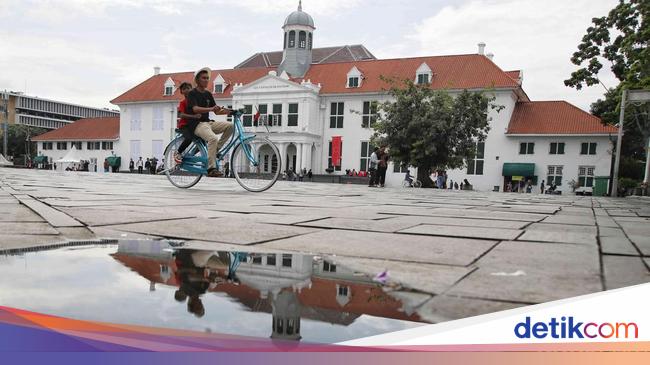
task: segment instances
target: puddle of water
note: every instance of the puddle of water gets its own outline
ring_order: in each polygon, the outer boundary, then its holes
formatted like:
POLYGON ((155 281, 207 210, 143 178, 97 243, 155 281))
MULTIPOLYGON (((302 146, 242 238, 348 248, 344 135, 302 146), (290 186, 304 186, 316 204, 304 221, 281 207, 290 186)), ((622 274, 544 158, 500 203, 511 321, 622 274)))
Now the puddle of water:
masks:
POLYGON ((422 321, 408 303, 403 303, 369 276, 314 256, 291 254, 266 254, 238 252, 197 250, 173 246, 167 241, 123 240, 117 244, 72 247, 0 257, 0 305, 77 319, 201 331, 319 343, 332 343, 420 326, 422 321))

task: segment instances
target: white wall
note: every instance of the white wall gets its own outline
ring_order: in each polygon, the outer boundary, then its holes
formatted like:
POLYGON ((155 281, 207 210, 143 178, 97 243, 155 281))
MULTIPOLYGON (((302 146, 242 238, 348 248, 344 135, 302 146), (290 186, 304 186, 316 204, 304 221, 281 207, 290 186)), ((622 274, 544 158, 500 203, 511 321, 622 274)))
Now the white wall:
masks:
POLYGON ((321 104, 326 106, 324 109, 320 109, 321 119, 323 121, 322 140, 323 146, 320 158, 321 169, 319 173, 326 174, 325 170, 328 166, 328 145, 333 136, 342 136, 342 148, 341 171, 335 171, 333 175, 340 175, 345 174, 346 169, 359 171, 361 162, 361 141, 365 142, 369 141, 374 132, 371 128, 362 128, 362 121, 363 103, 366 101, 373 101, 382 102, 388 99, 383 95, 371 94, 373 95, 351 95, 327 96, 321 98, 321 104), (344 115, 343 128, 330 128, 331 102, 344 102, 344 115))
POLYGON ((502 179, 501 175, 503 162, 515 162, 513 161, 507 161, 511 153, 513 142, 506 137, 505 133, 507 130, 516 102, 516 95, 511 91, 500 91, 495 93, 495 104, 505 106, 500 112, 491 109, 488 116, 492 119, 490 122, 490 127, 485 144, 484 175, 467 175, 467 169, 465 168, 448 171, 448 179, 452 180, 459 183, 466 179, 474 186, 474 189, 485 191, 492 190, 494 186, 501 185, 502 179))
POLYGON ((140 140, 140 155, 144 160, 154 156, 154 141, 162 141, 162 150, 168 144, 174 134, 174 130, 176 126, 177 110, 178 103, 174 102, 148 102, 146 103, 135 103, 119 105, 120 109, 120 139, 119 148, 116 146, 116 154, 122 157, 122 169, 128 168, 129 159, 133 157, 135 162, 139 156, 132 156, 131 145, 131 141, 140 140), (154 113, 156 108, 162 109, 162 130, 153 130, 154 122, 154 113), (140 118, 140 130, 131 131, 131 121, 139 112, 140 118))

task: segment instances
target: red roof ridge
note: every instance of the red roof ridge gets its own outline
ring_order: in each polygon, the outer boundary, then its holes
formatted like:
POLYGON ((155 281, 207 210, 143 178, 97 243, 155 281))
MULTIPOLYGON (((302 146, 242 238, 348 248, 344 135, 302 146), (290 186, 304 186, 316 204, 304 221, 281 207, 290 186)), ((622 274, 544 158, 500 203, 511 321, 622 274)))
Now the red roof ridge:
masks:
MULTIPOLYGON (((326 64, 322 64, 318 63, 310 66, 319 66, 337 64, 345 63, 368 62, 376 62, 406 60, 428 59, 435 58, 457 57, 472 56, 480 56, 476 54, 459 54, 457 55, 449 55, 427 56, 403 57, 375 59, 362 59, 354 61, 353 60, 341 61, 330 62, 326 64)), ((495 64, 495 66, 499 66, 495 64)))
POLYGON ((592 135, 594 134, 603 135, 617 132, 617 128, 611 125, 604 124, 600 118, 564 100, 547 100, 545 101, 520 101, 516 103, 506 134, 510 134, 514 135, 518 134, 581 135, 592 135))
POLYGON ((112 117, 83 118, 57 129, 52 130, 32 138, 33 141, 44 141, 91 140, 115 140, 119 139, 119 132, 120 116, 112 117))

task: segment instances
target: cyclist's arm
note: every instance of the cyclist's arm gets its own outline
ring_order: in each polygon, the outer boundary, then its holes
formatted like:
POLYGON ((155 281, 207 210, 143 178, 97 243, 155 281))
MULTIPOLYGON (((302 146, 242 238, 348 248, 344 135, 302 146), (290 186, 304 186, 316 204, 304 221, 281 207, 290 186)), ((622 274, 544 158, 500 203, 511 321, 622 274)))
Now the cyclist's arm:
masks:
POLYGON ((201 115, 199 114, 189 114, 181 112, 180 114, 179 112, 179 117, 185 119, 200 119, 201 115))
POLYGON ((215 107, 207 107, 193 106, 192 109, 193 112, 199 114, 208 113, 214 111, 215 111, 215 107))

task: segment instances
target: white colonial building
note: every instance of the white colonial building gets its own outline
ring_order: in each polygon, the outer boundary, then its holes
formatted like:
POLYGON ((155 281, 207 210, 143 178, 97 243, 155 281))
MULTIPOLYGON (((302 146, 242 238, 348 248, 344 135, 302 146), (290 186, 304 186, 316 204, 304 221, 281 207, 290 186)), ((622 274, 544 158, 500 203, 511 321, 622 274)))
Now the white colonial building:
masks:
MULTIPOLYGON (((366 171, 371 148, 369 140, 373 132, 369 125, 375 118, 374 102, 387 100, 386 85, 381 76, 408 79, 456 94, 464 90, 489 90, 496 98, 496 103, 505 106, 501 113, 490 112, 491 128, 487 140, 477 145, 477 157, 461 170, 448 171, 449 178, 457 183, 467 178, 476 190, 504 190, 510 181, 531 180, 537 185, 542 181, 552 179, 561 191, 570 191, 569 183, 572 179, 586 187, 594 184, 594 176, 610 176, 611 143, 617 129, 602 125, 599 119, 563 101, 531 101, 522 88, 522 71, 502 71, 484 51, 485 44, 480 44, 476 54, 377 60, 363 45, 320 48, 313 48, 316 33, 313 19, 299 8, 287 17, 283 26, 283 51, 257 53, 232 69, 213 70, 210 87, 218 105, 246 109, 242 122, 248 130, 266 134, 266 128, 253 125, 253 116, 257 110, 270 121, 270 138, 278 145, 282 157, 282 169, 312 169, 314 174, 343 174, 348 170, 366 171), (332 166, 331 154, 333 137, 341 137, 341 166, 332 166)), ((181 96, 178 88, 183 81, 192 82, 193 72, 162 74, 156 67, 154 75, 111 101, 120 108, 120 137, 114 148, 124 161, 141 157, 162 157, 164 146, 173 138, 177 115, 176 109, 181 96)), ((387 185, 401 185, 405 170, 398 162, 389 167, 387 185)))

